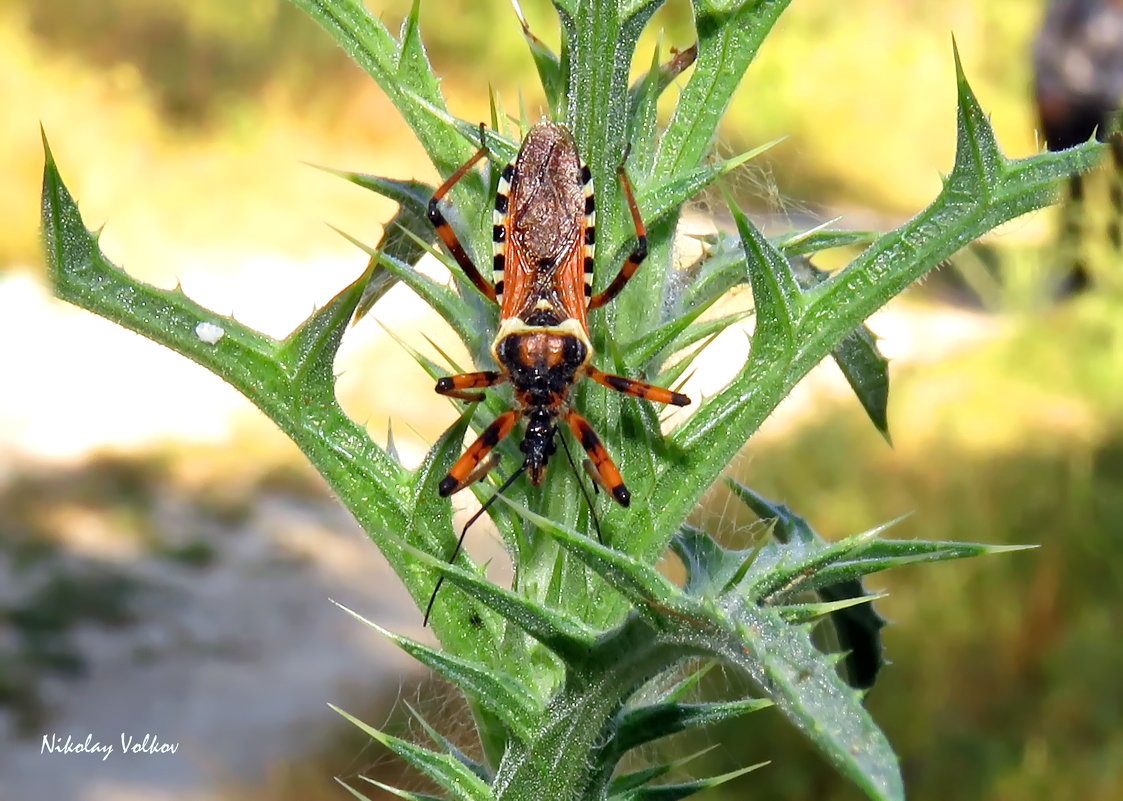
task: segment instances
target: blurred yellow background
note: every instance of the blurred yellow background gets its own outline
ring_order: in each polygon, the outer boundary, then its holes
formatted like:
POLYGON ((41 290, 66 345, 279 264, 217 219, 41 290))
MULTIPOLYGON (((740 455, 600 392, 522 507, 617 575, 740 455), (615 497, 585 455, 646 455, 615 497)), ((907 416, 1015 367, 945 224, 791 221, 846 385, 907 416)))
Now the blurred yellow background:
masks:
MULTIPOLYGON (((0 367, 0 799, 55 798, 342 797, 327 777, 396 769, 346 734, 336 749, 290 728, 334 726, 321 702, 345 698, 377 710, 397 694, 401 662, 319 598, 347 599, 380 623, 418 624, 379 562, 290 444, 235 393, 179 357, 47 298, 37 227, 43 125, 62 173, 91 227, 105 225, 102 247, 117 264, 162 287, 182 282, 189 296, 280 337, 362 271, 366 258, 324 222, 373 243, 392 205, 302 162, 431 182, 436 173, 382 94, 313 23, 281 0, 0 0, 0 367), (160 737, 260 742, 195 770, 137 775, 106 764, 42 761, 38 737, 60 725, 115 733, 139 718, 157 722, 160 737), (194 727, 150 711, 186 681, 213 719, 194 727), (273 681, 214 668, 240 662, 273 681), (193 614, 200 628, 183 635, 181 621, 193 614), (229 630, 212 622, 234 608, 229 630), (91 692, 114 704, 89 705, 91 692)), ((733 470, 751 486, 788 504, 830 538, 850 534, 912 510, 895 536, 1043 545, 1037 551, 902 572, 884 579, 889 666, 869 703, 899 750, 912 799, 1123 799, 1123 650, 1119 645, 1123 575, 1123 314, 1112 282, 1063 303, 1048 302, 1050 214, 1008 224, 964 270, 987 258, 999 266, 988 309, 946 305, 938 292, 914 293, 871 324, 894 359, 890 419, 895 448, 887 448, 829 369, 798 390, 733 470)), ((889 228, 934 197, 955 151, 953 33, 971 82, 1009 156, 1040 149, 1031 100, 1030 44, 1044 12, 1043 0, 793 0, 737 95, 715 147, 732 154, 785 135, 788 139, 733 177, 742 202, 772 220, 843 217, 843 226, 889 228)), ((451 110, 468 119, 487 119, 489 86, 512 108, 541 104, 532 64, 513 13, 505 0, 423 2, 422 31, 451 110)), ((370 318, 350 332, 340 357, 342 402, 383 443, 388 419, 407 461, 453 419, 413 361, 370 318)), ((774 720, 758 715, 743 728, 676 744, 685 752, 712 744, 715 768, 773 759, 773 765, 708 798, 855 799, 860 797, 774 720)), ((398 288, 372 316, 419 347, 440 325, 398 288)), ((661 35, 663 47, 690 45, 688 3, 668 2, 642 41, 639 68, 661 35)), ((741 520, 720 492, 697 515, 735 537, 741 520)), ((553 42, 557 31, 545 0, 523 0, 535 32, 553 42)), ((372 0, 367 4, 395 30, 410 0, 372 0)), ((450 704, 447 688, 406 692, 435 715, 450 704)))

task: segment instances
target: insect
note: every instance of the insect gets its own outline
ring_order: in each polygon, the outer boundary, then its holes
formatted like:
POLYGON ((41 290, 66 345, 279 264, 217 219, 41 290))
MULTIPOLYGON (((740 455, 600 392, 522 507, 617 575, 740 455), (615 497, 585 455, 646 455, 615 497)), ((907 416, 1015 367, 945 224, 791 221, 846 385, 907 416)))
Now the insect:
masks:
MULTIPOLYGON (((428 205, 428 216, 441 240, 477 290, 500 306, 500 321, 491 351, 499 369, 447 376, 436 382, 437 393, 469 401, 483 400, 482 389, 510 381, 514 390, 515 405, 491 422, 457 460, 438 486, 440 496, 449 496, 484 477, 499 461, 493 451, 523 417, 527 426, 520 445, 524 457, 521 467, 502 484, 501 493, 524 471, 534 486, 543 483, 560 421, 567 425, 588 456, 586 467, 593 480, 622 506, 629 506, 631 496, 615 463, 590 423, 567 402, 570 390, 579 379, 588 378, 617 391, 664 404, 689 405, 688 396, 625 377, 602 372, 591 363, 593 352, 587 325, 587 312, 605 305, 621 292, 647 254, 646 230, 623 165, 616 170, 636 232, 637 242, 612 281, 597 294, 592 291, 595 241, 595 203, 590 170, 580 159, 570 131, 560 124, 544 121, 530 128, 514 161, 503 169, 496 196, 493 219, 493 283, 484 277, 467 254, 440 209, 440 200, 488 152, 481 123, 481 148, 437 189, 428 205)), ((459 553, 470 519, 449 561, 459 553)))

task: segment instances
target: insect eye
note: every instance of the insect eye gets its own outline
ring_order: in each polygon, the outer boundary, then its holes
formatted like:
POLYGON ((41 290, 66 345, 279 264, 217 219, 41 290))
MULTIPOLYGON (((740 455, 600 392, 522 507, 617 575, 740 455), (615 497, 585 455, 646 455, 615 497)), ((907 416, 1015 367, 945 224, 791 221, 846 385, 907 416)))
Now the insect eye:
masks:
POLYGON ((516 336, 507 336, 496 346, 496 352, 501 362, 508 363, 512 362, 517 356, 518 345, 516 336))
POLYGON ((585 360, 587 352, 587 348, 576 336, 570 336, 566 338, 564 345, 564 358, 566 362, 577 364, 585 360))

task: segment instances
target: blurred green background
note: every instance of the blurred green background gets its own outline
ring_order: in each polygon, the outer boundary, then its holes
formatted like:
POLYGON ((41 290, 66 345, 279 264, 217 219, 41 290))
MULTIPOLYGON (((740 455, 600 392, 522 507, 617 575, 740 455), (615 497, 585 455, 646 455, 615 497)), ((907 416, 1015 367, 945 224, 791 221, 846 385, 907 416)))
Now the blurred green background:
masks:
MULTIPOLYGON (((967 563, 915 568, 874 583, 892 594, 877 606, 893 622, 884 635, 890 662, 868 703, 899 751, 911 799, 1109 801, 1123 798, 1123 400, 1123 297, 1107 256, 1092 292, 1054 303, 1054 218, 1046 212, 1011 224, 897 307, 912 344, 892 370, 890 449, 845 394, 809 389, 750 445, 732 472, 762 493, 785 502, 828 537, 848 535, 910 511, 895 536, 1041 545, 1039 549, 967 563), (981 288, 986 302, 948 309, 946 299, 965 283, 981 288)), ((43 158, 36 123, 42 120, 64 174, 92 226, 110 219, 104 246, 136 275, 165 284, 201 262, 219 277, 262 249, 310 262, 326 256, 362 262, 321 220, 372 241, 391 207, 298 162, 431 180, 434 173, 387 101, 314 24, 280 0, 0 0, 0 92, 6 124, 0 130, 0 269, 39 277, 38 184, 43 158)), ((795 0, 764 47, 727 117, 716 149, 730 154, 784 135, 787 140, 733 178, 744 204, 770 216, 845 214, 844 226, 890 227, 933 198, 954 151, 953 33, 969 77, 1010 157, 1037 151, 1028 49, 1043 12, 1043 0, 795 0)), ((467 119, 486 119, 490 86, 514 109, 522 98, 533 116, 541 99, 514 14, 503 0, 429 0, 422 7, 423 34, 452 110, 467 119)), ((706 758, 718 769, 769 759, 773 764, 708 797, 802 800, 860 797, 767 712, 675 747, 717 746, 706 758)), ((277 433, 251 426, 240 433, 254 467, 232 457, 230 447, 158 443, 134 448, 124 459, 190 460, 191 469, 141 470, 135 480, 219 483, 236 474, 252 494, 251 472, 284 474, 310 492, 323 492, 277 433)), ((358 414, 420 428, 419 442, 438 433, 451 416, 406 359, 393 398, 359 387, 358 414), (409 393, 430 410, 419 415, 409 393)), ((323 776, 362 771, 365 754, 349 739, 335 751, 289 759, 255 796, 275 798, 343 797, 323 776)), ((0 507, 8 543, 59 539, 41 516, 57 499, 49 485, 28 502, 0 507)), ((663 47, 690 45, 688 3, 668 2, 640 49, 642 64, 661 34, 663 47)), ((735 539, 748 523, 717 490, 697 517, 735 539)), ((539 36, 553 42, 556 32, 546 2, 525 0, 524 9, 539 36)), ((4 451, 6 486, 37 460, 35 453, 4 451)), ((368 4, 395 28, 410 0, 373 0, 368 4)), ((374 709, 382 688, 368 689, 374 709)))

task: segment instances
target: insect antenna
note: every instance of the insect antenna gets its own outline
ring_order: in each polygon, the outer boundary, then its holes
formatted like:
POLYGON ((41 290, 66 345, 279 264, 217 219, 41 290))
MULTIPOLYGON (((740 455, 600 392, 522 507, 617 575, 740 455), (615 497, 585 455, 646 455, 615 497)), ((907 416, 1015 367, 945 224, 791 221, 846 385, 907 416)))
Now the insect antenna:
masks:
MULTIPOLYGON (((484 515, 500 494, 504 492, 526 469, 525 463, 505 480, 492 496, 488 498, 478 511, 471 516, 464 526, 455 548, 447 562, 452 565, 461 550, 467 531, 480 517, 484 515)), ((437 595, 443 583, 445 577, 443 573, 438 579, 427 606, 423 621, 423 627, 427 626, 437 595)))
POLYGON ((564 435, 558 433, 568 462, 573 472, 591 515, 599 542, 603 544, 604 542, 598 517, 581 475, 577 469, 564 435))

